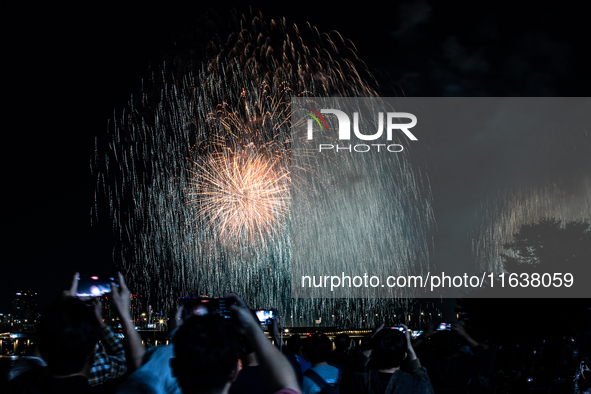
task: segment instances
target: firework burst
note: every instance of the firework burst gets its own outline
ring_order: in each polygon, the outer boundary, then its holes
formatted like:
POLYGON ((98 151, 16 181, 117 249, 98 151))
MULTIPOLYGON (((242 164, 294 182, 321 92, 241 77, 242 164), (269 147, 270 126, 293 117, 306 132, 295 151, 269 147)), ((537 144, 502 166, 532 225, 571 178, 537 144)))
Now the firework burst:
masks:
POLYGON ((218 235, 226 244, 237 243, 245 243, 252 244, 258 241, 264 243, 267 236, 272 237, 281 227, 282 220, 287 216, 288 208, 290 176, 278 157, 266 157, 262 154, 250 153, 235 155, 224 153, 207 157, 199 163, 195 162, 195 170, 190 172, 195 176, 189 181, 190 188, 188 192, 189 204, 196 208, 199 227, 204 223, 206 228, 213 227, 218 235))

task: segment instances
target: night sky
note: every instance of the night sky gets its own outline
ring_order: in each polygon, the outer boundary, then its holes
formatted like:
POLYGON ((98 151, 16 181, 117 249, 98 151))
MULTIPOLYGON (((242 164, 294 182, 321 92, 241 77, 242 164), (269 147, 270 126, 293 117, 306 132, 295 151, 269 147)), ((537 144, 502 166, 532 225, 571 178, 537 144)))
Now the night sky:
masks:
MULTIPOLYGON (((21 290, 37 290, 43 303, 65 288, 73 273, 107 275, 117 271, 110 255, 115 241, 108 219, 91 224, 91 208, 94 201, 94 186, 90 168, 95 136, 105 134, 108 120, 121 111, 132 93, 139 93, 150 63, 156 63, 172 50, 172 36, 180 28, 193 28, 197 17, 213 6, 222 20, 232 6, 221 1, 206 5, 201 2, 172 3, 158 7, 141 3, 123 6, 118 3, 65 3, 4 1, 0 10, 0 23, 2 31, 2 71, 4 86, 2 164, 4 185, 2 217, 3 251, 0 279, 0 311, 10 312, 11 293, 21 290)), ((517 7, 515 2, 492 1, 448 4, 431 1, 403 2, 392 1, 387 3, 367 2, 319 8, 318 2, 285 2, 252 6, 268 18, 279 15, 296 24, 309 22, 321 31, 336 30, 355 43, 361 57, 380 79, 383 96, 588 96, 591 90, 587 59, 589 31, 584 12, 575 3, 559 2, 560 8, 541 8, 539 1, 517 7)))

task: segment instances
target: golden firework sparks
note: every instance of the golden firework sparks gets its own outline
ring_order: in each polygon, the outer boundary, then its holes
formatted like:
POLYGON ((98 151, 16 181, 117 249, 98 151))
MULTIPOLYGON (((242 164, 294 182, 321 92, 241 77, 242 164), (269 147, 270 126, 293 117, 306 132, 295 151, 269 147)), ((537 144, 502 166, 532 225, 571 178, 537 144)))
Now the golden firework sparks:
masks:
POLYGON ((197 207, 197 218, 205 222, 217 232, 220 238, 229 243, 243 241, 251 243, 258 239, 264 243, 267 236, 271 236, 280 228, 282 219, 287 215, 288 207, 290 178, 287 169, 283 166, 280 158, 267 156, 259 153, 244 153, 236 155, 227 152, 208 156, 199 163, 195 162, 195 169, 190 184, 192 190, 188 194, 190 199, 189 203, 197 207))

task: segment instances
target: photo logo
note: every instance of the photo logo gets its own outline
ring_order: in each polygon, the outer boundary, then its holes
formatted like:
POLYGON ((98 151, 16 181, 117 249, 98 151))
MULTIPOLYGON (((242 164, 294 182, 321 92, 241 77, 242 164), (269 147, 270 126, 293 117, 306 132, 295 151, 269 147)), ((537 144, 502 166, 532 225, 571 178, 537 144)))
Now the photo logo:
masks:
MULTIPOLYGON (((372 134, 365 134, 360 131, 359 122, 359 112, 353 112, 353 132, 356 138, 362 141, 375 141, 381 138, 386 130, 386 141, 392 141, 394 131, 399 130, 409 139, 413 141, 417 141, 416 136, 409 130, 418 124, 416 116, 410 113, 400 112, 387 112, 385 123, 383 111, 378 113, 378 120, 377 131, 372 134), (410 123, 400 123, 393 120, 410 119, 410 123)), ((351 121, 349 117, 345 112, 335 109, 321 109, 320 112, 310 108, 306 108, 306 115, 310 117, 307 122, 307 140, 313 140, 314 136, 314 123, 316 123, 320 132, 329 132, 328 125, 322 114, 331 114, 336 116, 338 121, 338 137, 339 141, 351 141, 351 121)), ((319 151, 332 149, 338 151, 343 150, 362 153, 370 151, 374 146, 379 152, 381 147, 390 152, 402 152, 403 146, 399 144, 361 144, 344 146, 329 144, 319 144, 319 151)))

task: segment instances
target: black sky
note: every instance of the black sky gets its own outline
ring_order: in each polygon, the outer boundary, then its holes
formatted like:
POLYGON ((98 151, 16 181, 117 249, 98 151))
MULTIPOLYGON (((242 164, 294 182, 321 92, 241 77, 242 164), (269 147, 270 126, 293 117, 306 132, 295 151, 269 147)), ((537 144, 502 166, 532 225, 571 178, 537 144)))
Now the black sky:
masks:
MULTIPOLYGON (((173 33, 181 27, 192 28, 200 15, 213 6, 222 20, 232 5, 225 2, 167 2, 157 6, 146 3, 31 2, 4 1, 0 13, 2 36, 2 75, 4 84, 2 164, 4 185, 2 217, 3 251, 0 279, 0 311, 9 311, 12 292, 31 289, 48 299, 65 286, 74 271, 86 274, 109 274, 117 270, 110 256, 115 241, 108 220, 91 226, 91 209, 94 199, 94 184, 89 171, 95 136, 103 134, 114 112, 120 112, 132 93, 138 93, 150 65, 171 50, 173 33)), ((278 14, 299 25, 308 21, 322 31, 336 30, 356 44, 361 57, 381 78, 383 95, 433 96, 588 96, 591 89, 588 73, 588 23, 578 3, 561 2, 559 7, 541 7, 539 2, 518 5, 509 1, 459 2, 432 2, 365 2, 319 6, 317 2, 283 2, 252 6, 269 19, 278 14)))

